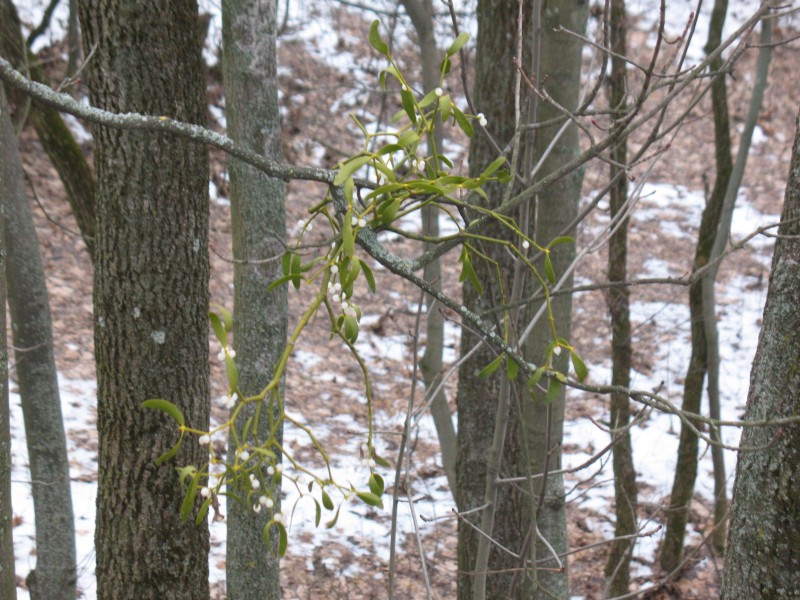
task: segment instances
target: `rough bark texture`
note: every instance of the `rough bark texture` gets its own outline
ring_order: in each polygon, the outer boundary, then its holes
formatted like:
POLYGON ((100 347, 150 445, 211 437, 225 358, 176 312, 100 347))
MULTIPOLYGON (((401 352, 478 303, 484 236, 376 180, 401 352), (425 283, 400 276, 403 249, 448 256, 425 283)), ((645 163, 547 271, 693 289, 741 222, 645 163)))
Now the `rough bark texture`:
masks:
MULTIPOLYGON (((615 393, 610 396, 610 419, 612 429, 615 502, 615 537, 630 536, 636 534, 638 497, 636 477, 629 430, 622 431, 630 421, 630 401, 627 394, 615 393)), ((629 289, 626 285, 609 289, 608 301, 612 332, 612 385, 629 388, 632 352, 629 289)), ((612 0, 610 24, 612 48, 615 54, 611 58, 610 94, 612 109, 624 110, 627 91, 626 82, 626 63, 624 58, 627 54, 626 34, 627 26, 624 0, 612 0)), ((620 596, 629 593, 630 565, 635 539, 618 539, 611 544, 605 570, 608 597, 620 596)), ((610 282, 624 282, 627 278, 628 222, 627 216, 609 239, 608 278, 610 282)), ((618 178, 610 193, 611 218, 614 219, 626 209, 628 180, 627 175, 614 165, 609 175, 618 178)), ((627 165, 627 139, 623 137, 611 151, 611 159, 618 165, 627 165)))
MULTIPOLYGON (((743 432, 741 444, 748 447, 767 445, 765 450, 739 452, 721 598, 727 600, 737 600, 742 598, 779 599, 800 598, 798 575, 800 571, 800 427, 794 425, 783 427, 747 427, 743 432)), ((761 419, 797 416, 800 412, 800 313, 800 114, 796 134, 779 235, 785 236, 777 239, 759 344, 753 365, 745 419, 761 419)))
MULTIPOLYGON (((588 16, 588 3, 571 0, 547 0, 543 5, 538 79, 555 102, 568 109, 576 109, 579 103, 582 43, 575 36, 555 31, 558 26, 570 31, 584 32, 588 16)), ((561 442, 563 435, 565 392, 563 386, 556 399, 548 405, 542 393, 534 393, 530 401, 525 403, 524 425, 532 474, 561 470, 561 442)), ((583 176, 583 170, 576 170, 558 181, 538 197, 535 215, 535 241, 543 247, 562 233, 576 217, 583 176)), ((559 555, 568 549, 563 476, 548 475, 534 480, 534 493, 538 507, 536 522, 541 534, 559 555)), ((568 579, 566 570, 559 572, 551 550, 537 538, 535 553, 538 569, 533 588, 533 598, 568 598, 568 579)), ((580 152, 577 128, 570 126, 560 138, 541 168, 538 177, 545 177, 576 157, 580 152)), ((544 317, 537 322, 526 344, 526 357, 537 364, 543 363, 547 346, 553 341, 549 321, 544 317)), ((569 340, 571 336, 572 298, 569 294, 553 298, 552 309, 558 336, 569 340)), ((575 257, 575 243, 557 245, 551 253, 552 264, 557 277, 561 278, 575 257)), ((536 158, 542 156, 560 127, 552 126, 538 131, 534 146, 536 158)), ((537 121, 543 122, 561 116, 561 112, 546 102, 541 102, 538 109, 537 121)), ((569 367, 569 352, 563 352, 553 360, 554 368, 566 373, 569 367)), ((572 275, 563 284, 567 288, 572 286, 572 275)), ((529 307, 530 315, 539 307, 529 307)))
POLYGON ((44 272, 31 209, 25 188, 22 166, 11 121, 6 115, 2 120, 4 144, 3 167, 5 175, 4 232, 7 255, 6 277, 11 328, 15 352, 16 378, 19 388, 24 419, 34 503, 37 555, 36 576, 31 578, 31 595, 35 598, 74 599, 76 592, 76 555, 68 460, 52 341, 52 325, 44 272))
MULTIPOLYGON (((239 261, 234 266, 234 345, 239 373, 239 388, 247 395, 257 394, 271 380, 275 363, 285 346, 287 321, 287 293, 285 285, 266 294, 268 284, 281 275, 280 261, 265 261, 283 253, 282 239, 285 233, 284 187, 283 181, 270 178, 254 168, 232 158, 229 167, 234 256, 239 261)), ((277 99, 276 60, 276 0, 224 0, 223 5, 223 65, 228 133, 231 138, 272 160, 281 161, 280 120, 277 99)), ((272 553, 263 545, 262 530, 271 517, 269 509, 257 514, 251 508, 229 498, 227 520, 227 592, 230 600, 257 599, 276 599, 280 597, 279 562, 275 556, 278 534, 272 535, 272 553)), ((257 436, 262 442, 270 436, 270 420, 264 416, 259 421, 257 436)), ((245 422, 255 411, 255 405, 249 404, 240 415, 238 426, 240 441, 245 422)), ((275 503, 273 511, 280 511, 280 485, 268 490, 275 503)), ((228 457, 235 457, 235 444, 231 438, 228 457)), ((264 480, 270 479, 265 471, 264 480)))
MULTIPOLYGON (((19 102, 30 103, 30 111, 20 111, 29 116, 44 149, 56 169, 63 184, 75 218, 90 255, 94 256, 95 210, 95 188, 94 177, 87 161, 69 129, 58 111, 51 107, 26 97, 20 97, 19 102)), ((0 53, 18 68, 27 69, 29 77, 34 81, 46 83, 45 73, 36 59, 31 54, 26 62, 27 48, 24 44, 17 12, 11 0, 0 0, 0 53)))
POLYGON ((0 86, 0 116, 2 131, 0 135, 0 156, 3 160, 3 166, 0 170, 0 598, 16 600, 15 558, 13 544, 13 517, 11 487, 11 468, 10 409, 8 391, 8 361, 6 331, 6 295, 5 268, 6 254, 4 240, 4 199, 11 184, 5 172, 7 165, 12 163, 8 147, 12 142, 16 144, 16 138, 7 139, 3 132, 13 132, 4 91, 0 86))
MULTIPOLYGON (((96 546, 98 598, 202 599, 208 596, 208 532, 205 523, 181 522, 179 515, 184 490, 172 466, 204 463, 208 451, 200 447, 195 436, 187 436, 177 457, 167 465, 157 466, 154 460, 177 441, 177 424, 160 412, 142 409, 141 403, 148 398, 165 398, 179 407, 190 427, 206 429, 209 417, 208 359, 208 159, 205 147, 167 134, 94 128, 98 200, 94 294, 95 344, 98 384, 99 475, 97 509, 96 546)), ((80 14, 85 52, 98 45, 86 72, 92 105, 116 112, 134 112, 167 116, 194 123, 203 123, 206 112, 202 61, 197 31, 197 6, 194 0, 107 0, 99 1, 80 1, 80 14)))
MULTIPOLYGON (((478 372, 496 357, 495 351, 484 345, 461 364, 459 369, 458 400, 457 507, 462 512, 478 508, 484 504, 488 458, 498 404, 501 374, 486 378, 478 378, 478 372)), ((515 55, 518 5, 515 0, 500 2, 478 2, 478 32, 473 99, 477 109, 485 114, 489 131, 501 146, 510 142, 514 133, 515 92, 513 59, 515 55)), ((532 512, 530 495, 516 486, 505 485, 499 488, 493 537, 501 544, 518 553, 530 527, 532 512)), ((477 511, 458 521, 458 597, 462 600, 473 600, 473 572, 476 564, 479 536, 476 529, 481 523, 482 511, 477 511)), ((495 268, 481 259, 473 264, 485 290, 481 296, 469 282, 463 288, 463 302, 470 310, 480 313, 502 305, 509 292, 510 278, 498 282, 495 268)), ((515 398, 511 404, 511 417, 503 455, 502 476, 526 474, 519 399, 515 398)), ((486 598, 507 599, 515 568, 520 566, 517 559, 493 547, 490 554, 486 598)), ((497 157, 497 152, 483 133, 477 131, 470 144, 470 174, 476 176, 497 157)), ((493 245, 485 245, 480 249, 499 263, 500 273, 507 275, 514 272, 514 263, 508 252, 493 245)), ((462 328, 461 355, 468 354, 481 339, 469 328, 462 328)), ((490 184, 484 188, 494 204, 499 205, 504 193, 504 185, 490 184)), ((496 225, 487 228, 486 235, 509 238, 509 233, 496 225)))

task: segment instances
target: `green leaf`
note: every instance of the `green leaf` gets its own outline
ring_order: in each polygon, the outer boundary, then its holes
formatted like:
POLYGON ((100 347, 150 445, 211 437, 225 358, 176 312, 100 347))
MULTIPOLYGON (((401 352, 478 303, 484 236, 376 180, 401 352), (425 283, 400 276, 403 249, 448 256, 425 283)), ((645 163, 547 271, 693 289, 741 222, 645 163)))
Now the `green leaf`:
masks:
POLYGON ((339 516, 341 507, 341 504, 337 509, 335 514, 334 516, 331 520, 326 523, 326 528, 330 529, 334 527, 338 521, 339 516))
MULTIPOLYGON (((386 88, 386 76, 390 75, 394 76, 402 85, 402 78, 399 72, 394 65, 390 65, 385 69, 380 72, 379 77, 380 84, 382 89, 385 90, 386 88)), ((366 130, 363 134, 367 135, 366 130)))
POLYGON ((327 492, 323 488, 321 491, 321 495, 323 506, 328 510, 334 510, 334 504, 331 498, 327 492))
POLYGON ((472 137, 474 134, 474 129, 470 121, 464 114, 461 110, 454 106, 453 109, 453 113, 457 123, 462 130, 468 137, 472 137))
POLYGON ((196 497, 200 473, 199 471, 194 474, 187 490, 180 509, 180 516, 181 520, 186 521, 190 514, 196 497))
POLYGON ((234 361, 227 352, 225 355, 226 372, 228 380, 229 385, 229 389, 232 391, 236 390, 238 383, 238 370, 234 361))
POLYGON ((365 504, 383 509, 383 503, 381 497, 376 495, 371 492, 356 492, 357 497, 362 500, 365 504))
POLYGON ((233 317, 232 313, 220 305, 215 305, 217 311, 223 322, 224 328, 226 332, 230 332, 232 330, 233 322, 233 317))
POLYGON ((391 199, 386 202, 382 202, 377 211, 380 222, 384 225, 388 225, 392 223, 401 205, 401 199, 391 199))
POLYGON ((378 465, 385 468, 390 468, 391 466, 390 462, 377 454, 373 448, 372 454, 372 458, 375 462, 378 465))
POLYGON ((459 277, 459 282, 463 282, 469 280, 479 295, 483 295, 483 288, 473 269, 468 250, 467 252, 466 245, 462 250, 461 256, 459 260, 462 264, 462 271, 459 277))
POLYGON ((439 107, 441 118, 442 123, 447 122, 451 113, 452 107, 453 106, 452 101, 449 95, 443 95, 440 99, 439 103, 439 107))
POLYGON ((292 282, 296 290, 300 290, 301 274, 301 258, 299 254, 293 254, 291 261, 290 270, 292 277, 292 282))
POLYGON ((376 293, 376 284, 373 272, 370 268, 365 262, 360 260, 360 265, 365 277, 368 287, 372 293, 376 293))
POLYGON ((412 129, 408 129, 397 139, 397 143, 404 147, 412 146, 416 146, 421 140, 420 136, 412 129))
POLYGON ((428 106, 434 102, 437 98, 436 93, 435 95, 435 89, 427 93, 423 98, 418 101, 419 108, 424 108, 428 106))
POLYGON ((362 156, 357 156, 346 161, 340 168, 334 180, 334 185, 342 185, 346 179, 350 177, 359 169, 374 158, 370 155, 360 155, 362 156))
POLYGON ((213 312, 209 312, 208 317, 214 333, 216 337, 222 345, 223 347, 227 347, 227 333, 225 329, 224 324, 220 318, 217 314, 213 312))
POLYGON ((517 376, 519 371, 519 367, 518 363, 511 358, 507 356, 506 365, 507 377, 509 381, 514 381, 517 376))
POLYGON ((548 388, 546 395, 545 400, 548 404, 552 402, 556 399, 561 388, 561 382, 555 377, 550 377, 549 381, 548 388))
POLYGON ((385 488, 385 484, 383 478, 379 474, 371 473, 368 484, 371 492, 375 495, 380 497, 383 493, 385 488))
POLYGON ((581 383, 585 380, 588 374, 588 370, 584 362, 576 352, 571 350, 571 354, 573 366, 575 370, 577 378, 581 383))
POLYGON ((571 243, 575 241, 574 238, 567 236, 563 236, 556 238, 549 243, 547 247, 549 249, 551 249, 557 245, 565 243, 571 243))
POLYGON ((461 32, 451 45, 446 52, 446 55, 449 57, 455 54, 468 42, 470 38, 469 34, 465 32, 461 32))
POLYGON ((540 381, 546 370, 546 366, 541 366, 532 374, 527 381, 527 385, 529 392, 533 393, 535 385, 540 381))
POLYGON ((266 291, 267 293, 282 285, 290 281, 294 282, 295 276, 290 274, 281 277, 275 280, 267 286, 266 291))
POLYGON ((342 225, 342 245, 344 256, 348 257, 354 255, 354 238, 352 226, 352 211, 348 210, 344 217, 342 225))
POLYGON ((175 445, 169 450, 157 458, 155 462, 156 465, 160 465, 174 457, 179 452, 182 442, 184 435, 182 432, 181 435, 175 445))
POLYGON ((276 522, 275 525, 278 528, 279 536, 278 557, 283 557, 286 553, 288 546, 288 538, 287 531, 284 525, 276 522))
POLYGON ((290 252, 286 252, 282 257, 281 262, 282 269, 282 273, 284 277, 290 274, 290 269, 291 265, 292 255, 290 252))
POLYGON ((415 110, 413 95, 409 90, 401 90, 401 96, 402 104, 405 111, 412 123, 416 123, 417 119, 416 108, 415 110))
POLYGON ((183 467, 178 470, 179 474, 179 480, 181 485, 185 484, 187 478, 192 478, 197 471, 197 468, 192 465, 188 465, 183 467))
POLYGON ((555 284, 556 277, 554 269, 552 263, 549 252, 546 252, 544 262, 545 260, 545 270, 548 281, 552 284, 555 284))
POLYGON ((180 410, 175 404, 163 399, 150 399, 142 402, 142 407, 152 409, 159 410, 167 414, 175 420, 181 426, 185 426, 185 420, 184 416, 180 410))
POLYGON ((195 519, 195 525, 200 525, 206 517, 208 510, 212 501, 212 497, 210 495, 203 503, 195 519))
POLYGON ((389 49, 386 43, 381 38, 379 31, 380 20, 374 20, 371 25, 369 35, 369 42, 374 49, 380 53, 388 57, 388 53, 389 49))
POLYGON ((505 157, 501 156, 492 162, 484 171, 481 175, 481 178, 489 177, 495 173, 506 161, 505 157))
POLYGON ((478 378, 485 378, 489 376, 497 370, 502 363, 504 354, 500 354, 491 362, 479 371, 478 378))
POLYGON ((354 344, 357 340, 359 333, 359 326, 357 321, 352 315, 345 315, 344 317, 342 329, 341 329, 343 336, 350 344, 354 344))

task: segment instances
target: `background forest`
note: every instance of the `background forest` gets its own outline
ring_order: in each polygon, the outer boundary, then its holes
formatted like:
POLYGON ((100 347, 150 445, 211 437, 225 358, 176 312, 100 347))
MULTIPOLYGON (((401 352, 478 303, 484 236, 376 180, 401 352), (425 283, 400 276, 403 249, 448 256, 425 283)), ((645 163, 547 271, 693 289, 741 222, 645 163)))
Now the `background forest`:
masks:
POLYGON ((798 598, 800 504, 798 331, 800 168, 796 155, 797 22, 795 2, 652 0, 563 1, 307 0, 120 2, 1 0, 3 103, 3 202, 9 386, 0 421, 7 490, 0 490, 0 598, 20 598, 626 598, 798 598), (23 86, 10 68, 60 94, 23 86), (736 483, 738 459, 751 479, 736 483))

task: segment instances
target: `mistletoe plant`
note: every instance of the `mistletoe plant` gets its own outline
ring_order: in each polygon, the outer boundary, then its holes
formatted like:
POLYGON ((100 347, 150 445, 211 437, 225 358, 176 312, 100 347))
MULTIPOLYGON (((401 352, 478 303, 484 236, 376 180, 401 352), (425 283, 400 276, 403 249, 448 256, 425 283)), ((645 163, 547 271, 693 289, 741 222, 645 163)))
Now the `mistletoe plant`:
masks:
MULTIPOLYGON (((469 281, 480 294, 484 290, 473 268, 474 260, 491 260, 477 249, 477 241, 505 245, 532 272, 544 291, 554 334, 546 364, 528 375, 531 387, 550 369, 550 358, 566 347, 572 354, 577 376, 582 380, 587 369, 567 341, 556 336, 547 292, 555 277, 548 253, 553 246, 570 238, 560 238, 545 248, 537 245, 521 231, 513 219, 491 211, 483 185, 488 181, 510 182, 511 176, 503 156, 494 161, 476 178, 455 174, 453 162, 431 143, 431 155, 425 155, 423 141, 432 140, 436 122, 455 124, 470 138, 475 132, 474 122, 483 128, 488 124, 483 114, 467 115, 441 87, 451 68, 451 59, 470 39, 462 32, 447 50, 441 65, 439 86, 419 95, 403 74, 379 32, 379 21, 374 21, 369 32, 370 45, 389 62, 379 76, 381 88, 399 90, 401 109, 394 117, 392 130, 372 132, 352 114, 351 118, 364 135, 363 150, 342 162, 326 197, 309 211, 309 219, 301 221, 297 243, 282 256, 282 274, 267 290, 290 283, 296 288, 315 285, 315 295, 293 330, 268 385, 257 395, 245 396, 238 386, 238 371, 228 339, 232 326, 232 314, 220 307, 208 314, 213 332, 223 348, 219 358, 225 363, 232 410, 228 420, 209 432, 188 427, 180 410, 166 399, 147 400, 143 406, 162 411, 177 421, 180 436, 174 447, 157 459, 159 464, 176 456, 186 435, 197 435, 201 444, 210 446, 212 436, 226 430, 234 441, 236 455, 227 461, 210 450, 208 463, 198 466, 188 465, 177 469, 182 482, 187 486, 180 517, 189 519, 198 496, 203 500, 194 520, 199 524, 222 495, 230 496, 257 511, 271 510, 271 519, 262 532, 268 546, 272 525, 279 531, 278 553, 283 556, 288 546, 284 515, 275 511, 273 494, 282 480, 291 482, 299 491, 298 501, 308 498, 315 504, 317 527, 325 510, 333 514, 325 525, 335 526, 343 502, 355 498, 371 506, 383 507, 384 479, 375 469, 391 465, 374 450, 373 401, 368 368, 356 349, 362 311, 354 297, 356 283, 362 277, 371 292, 377 290, 371 267, 357 254, 357 246, 382 231, 394 231, 413 238, 436 243, 456 241, 460 246, 461 282, 469 281), (295 346, 307 325, 322 308, 329 318, 332 336, 339 337, 351 352, 364 377, 368 430, 362 449, 369 474, 365 489, 334 480, 329 456, 310 428, 287 414, 280 384, 295 346), (431 240, 402 231, 398 221, 428 205, 436 205, 459 229, 455 235, 431 240), (279 432, 286 421, 306 433, 325 465, 326 475, 320 475, 301 463, 280 443, 279 432), (300 250, 303 237, 319 220, 330 228, 332 241, 325 252, 305 262, 300 250), (487 237, 465 226, 467 209, 474 215, 492 218, 514 233, 518 243, 487 237), (531 246, 544 254, 545 277, 541 276, 526 255, 531 246), (248 403, 257 407, 242 429, 234 427, 248 403), (257 439, 259 420, 269 419, 269 439, 257 439), (359 171, 374 172, 373 179, 356 179, 359 171), (476 195, 487 201, 485 206, 472 200, 476 195), (282 470, 281 460, 287 461, 291 468, 282 470), (339 497, 338 508, 332 497, 339 497)), ((509 378, 516 378, 521 365, 505 351, 483 369, 482 376, 488 376, 505 361, 509 378)), ((564 374, 551 377, 551 387, 566 379, 564 374)), ((509 344, 508 330, 502 339, 509 344)))

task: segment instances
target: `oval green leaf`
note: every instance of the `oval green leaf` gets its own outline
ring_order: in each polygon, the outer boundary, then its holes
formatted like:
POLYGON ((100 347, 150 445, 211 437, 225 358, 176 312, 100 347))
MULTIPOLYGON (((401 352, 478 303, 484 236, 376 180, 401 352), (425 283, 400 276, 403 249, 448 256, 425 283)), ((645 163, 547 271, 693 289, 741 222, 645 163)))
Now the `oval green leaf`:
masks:
POLYGON ((374 49, 380 53, 388 57, 388 46, 381 38, 379 31, 380 20, 374 20, 371 25, 369 35, 369 42, 374 49))
POLYGON ((468 42, 470 38, 469 34, 465 32, 461 32, 451 45, 446 52, 446 55, 449 57, 455 54, 468 42))
POLYGON ((181 426, 185 426, 185 420, 184 416, 180 410, 175 404, 163 399, 150 399, 142 402, 142 407, 152 409, 159 410, 167 414, 175 420, 181 426))

